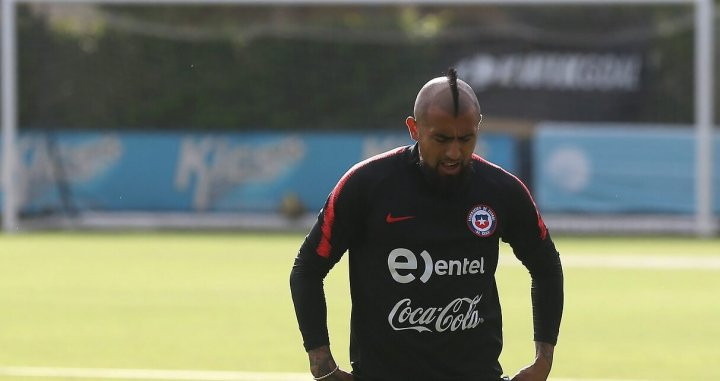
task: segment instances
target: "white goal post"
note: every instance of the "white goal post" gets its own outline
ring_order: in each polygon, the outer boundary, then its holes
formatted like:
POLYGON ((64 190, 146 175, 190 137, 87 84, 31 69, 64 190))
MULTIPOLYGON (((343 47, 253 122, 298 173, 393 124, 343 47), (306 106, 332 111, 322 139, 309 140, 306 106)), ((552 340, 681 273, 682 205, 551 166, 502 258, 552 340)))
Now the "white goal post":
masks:
POLYGON ((87 3, 151 5, 172 4, 247 4, 266 5, 270 4, 285 5, 332 5, 351 4, 374 5, 404 4, 413 5, 435 5, 486 4, 507 6, 518 5, 610 5, 614 4, 645 5, 672 4, 695 6, 694 107, 694 120, 696 141, 695 234, 706 238, 715 234, 713 210, 713 168, 714 88, 714 0, 444 0, 233 0, 2 0, 0 25, 2 29, 2 176, 3 191, 2 212, 3 231, 12 232, 18 229, 18 212, 16 145, 18 124, 17 85, 17 39, 15 21, 16 4, 31 3, 66 3, 70 4, 87 3))

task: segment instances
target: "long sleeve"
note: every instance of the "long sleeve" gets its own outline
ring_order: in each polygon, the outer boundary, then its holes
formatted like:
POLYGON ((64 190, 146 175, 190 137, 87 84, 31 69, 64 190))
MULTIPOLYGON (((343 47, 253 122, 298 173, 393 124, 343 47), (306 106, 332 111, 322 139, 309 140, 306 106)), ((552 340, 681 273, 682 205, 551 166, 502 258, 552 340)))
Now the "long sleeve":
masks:
POLYGON ((298 322, 303 339, 303 344, 306 350, 312 349, 329 344, 327 325, 327 319, 326 304, 323 285, 323 280, 331 268, 328 260, 319 256, 303 255, 302 248, 295 260, 290 277, 290 284, 292 297, 298 322))
POLYGON ((327 311, 323 283, 324 278, 348 248, 357 230, 357 216, 360 182, 354 174, 357 166, 349 170, 340 180, 329 196, 315 224, 303 243, 294 262, 290 277, 290 287, 295 310, 305 349, 308 350, 329 344, 327 325, 327 311))
POLYGON ((531 290, 534 330, 534 340, 555 345, 557 341, 562 314, 564 294, 563 287, 563 273, 559 255, 548 235, 545 241, 546 243, 534 253, 527 256, 523 263, 528 269, 532 279, 531 290))
POLYGON ((563 284, 563 271, 559 255, 529 191, 521 181, 517 179, 509 195, 508 205, 511 205, 513 218, 506 232, 502 238, 512 246, 515 255, 529 271, 532 279, 531 291, 534 329, 534 340, 555 345, 557 341, 562 314, 564 297, 563 284))

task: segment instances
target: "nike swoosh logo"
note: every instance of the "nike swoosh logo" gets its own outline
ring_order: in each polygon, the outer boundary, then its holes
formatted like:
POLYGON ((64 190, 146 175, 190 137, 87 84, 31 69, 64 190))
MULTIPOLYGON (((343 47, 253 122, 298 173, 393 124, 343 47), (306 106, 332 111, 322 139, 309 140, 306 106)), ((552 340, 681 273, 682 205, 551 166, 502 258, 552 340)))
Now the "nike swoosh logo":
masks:
POLYGON ((389 224, 406 220, 408 220, 416 217, 414 216, 403 216, 395 217, 390 214, 392 213, 388 213, 386 217, 386 222, 389 224))

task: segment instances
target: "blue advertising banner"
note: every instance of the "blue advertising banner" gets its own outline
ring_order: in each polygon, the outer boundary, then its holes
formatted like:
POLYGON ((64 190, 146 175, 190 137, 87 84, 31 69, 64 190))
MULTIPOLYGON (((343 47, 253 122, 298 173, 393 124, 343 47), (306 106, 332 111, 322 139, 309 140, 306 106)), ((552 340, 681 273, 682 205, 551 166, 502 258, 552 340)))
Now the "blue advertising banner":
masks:
MULTIPOLYGON (((18 146, 21 166, 18 184, 22 213, 50 213, 61 210, 126 211, 182 211, 273 212, 279 209, 284 198, 294 196, 309 210, 319 210, 338 179, 356 162, 398 146, 413 144, 406 133, 253 133, 219 134, 121 132, 58 132, 52 133, 32 132, 20 134, 18 146)), ((481 137, 475 152, 510 171, 516 170, 515 140, 511 136, 487 135, 481 137)))
MULTIPOLYGON (((678 213, 693 213, 695 206, 695 136, 692 128, 642 127, 635 125, 597 125, 593 127, 567 123, 544 123, 538 128, 534 144, 534 166, 535 194, 539 205, 544 212, 678 213)), ((720 154, 720 134, 716 134, 714 141, 715 158, 714 163, 714 211, 720 213, 720 154)))

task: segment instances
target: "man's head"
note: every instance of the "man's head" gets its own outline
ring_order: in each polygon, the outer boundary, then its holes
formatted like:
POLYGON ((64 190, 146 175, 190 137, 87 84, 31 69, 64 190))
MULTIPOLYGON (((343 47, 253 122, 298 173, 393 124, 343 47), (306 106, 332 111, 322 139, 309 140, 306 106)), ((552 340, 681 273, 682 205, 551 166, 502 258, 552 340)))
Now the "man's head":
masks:
POLYGON ((468 84, 458 79, 454 69, 450 69, 447 76, 432 79, 422 87, 417 96, 414 107, 414 116, 407 117, 406 122, 411 138, 418 142, 421 164, 424 170, 433 180, 443 183, 455 183, 469 171, 472 154, 474 150, 482 117, 479 104, 474 92, 468 84))

